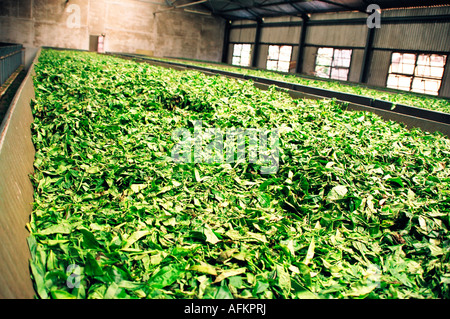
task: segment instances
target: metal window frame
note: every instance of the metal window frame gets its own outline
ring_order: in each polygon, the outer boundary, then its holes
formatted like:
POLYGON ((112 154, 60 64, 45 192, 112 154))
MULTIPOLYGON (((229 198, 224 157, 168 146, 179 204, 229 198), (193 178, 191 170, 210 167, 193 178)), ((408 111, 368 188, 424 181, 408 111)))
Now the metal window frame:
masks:
MULTIPOLYGON (((242 61, 242 47, 239 53, 241 54, 239 55, 235 55, 235 45, 249 45, 250 47, 250 53, 253 53, 252 52, 252 44, 250 43, 233 43, 233 50, 231 60, 231 64, 234 65, 232 62, 234 57, 239 57, 240 61, 242 61)), ((249 65, 245 65, 246 67, 251 66, 251 61, 250 62, 249 60, 249 65)), ((240 64, 236 66, 245 66, 241 64, 240 64)), ((250 54, 250 61, 251 60, 251 54, 250 54)))
MULTIPOLYGON (((317 47, 314 64, 314 70, 315 70, 317 66, 321 66, 330 67, 330 74, 328 78, 327 79, 333 80, 344 81, 348 81, 349 76, 351 69, 351 65, 353 52, 353 48, 343 47, 335 48, 337 47, 329 46, 319 46, 321 47, 317 47), (349 50, 351 51, 350 58, 350 62, 349 67, 333 67, 334 57, 335 50, 349 50), (333 49, 332 57, 331 61, 331 65, 325 65, 317 64, 318 53, 317 52, 319 48, 329 48, 333 49), (347 79, 344 80, 331 78, 331 74, 333 69, 348 69, 347 79)), ((319 78, 323 78, 325 77, 321 77, 319 78)))
MULTIPOLYGON (((272 46, 276 46, 279 47, 278 53, 278 57, 280 56, 280 51, 282 46, 289 46, 291 47, 290 58, 289 56, 289 61, 280 61, 283 62, 289 62, 289 65, 291 62, 293 50, 293 46, 292 45, 274 44, 269 44, 269 49, 271 45, 272 46)), ((267 62, 270 61, 276 61, 277 63, 277 68, 275 71, 285 72, 289 72, 289 68, 288 71, 283 71, 279 70, 278 66, 279 66, 280 59, 278 58, 277 60, 275 59, 269 59, 269 56, 267 56, 266 61, 266 68, 268 71, 267 66, 267 62)), ((270 70, 273 71, 275 70, 270 70)))
POLYGON ((391 52, 390 62, 385 82, 385 87, 387 88, 399 90, 407 92, 437 96, 439 96, 442 88, 442 84, 444 80, 444 76, 446 71, 449 55, 447 54, 430 52, 418 51, 395 50, 391 52), (443 70, 443 74, 441 78, 418 76, 415 75, 418 64, 417 65, 419 55, 432 55, 432 54, 436 55, 440 55, 445 57, 443 70), (392 64, 392 57, 394 53, 401 54, 413 54, 415 57, 414 69, 412 75, 404 73, 394 72, 390 72, 392 64), (436 95, 424 92, 425 93, 412 91, 412 85, 415 78, 429 80, 434 80, 440 82, 439 88, 436 95), (398 86, 395 88, 387 86, 388 79, 390 74, 402 76, 409 77, 411 78, 409 90, 400 89, 398 86))
MULTIPOLYGON (((429 55, 429 56, 433 55, 444 56, 444 64, 442 68, 443 69, 442 76, 441 78, 424 76, 415 76, 415 77, 433 80, 438 80, 442 81, 444 76, 446 63, 447 62, 448 54, 444 54, 426 53, 418 53, 415 66, 415 70, 414 70, 415 72, 418 65, 418 59, 420 55, 429 55)), ((431 65, 427 65, 427 67, 432 67, 431 65)))

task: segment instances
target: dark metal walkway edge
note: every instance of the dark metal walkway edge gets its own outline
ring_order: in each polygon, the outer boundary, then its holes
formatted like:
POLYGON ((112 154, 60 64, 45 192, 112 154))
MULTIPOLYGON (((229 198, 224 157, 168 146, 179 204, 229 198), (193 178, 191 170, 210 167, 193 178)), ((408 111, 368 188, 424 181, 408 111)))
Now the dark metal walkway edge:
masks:
POLYGON ((115 53, 111 52, 107 54, 151 61, 157 63, 170 65, 211 73, 223 75, 231 77, 239 78, 269 85, 274 85, 282 88, 331 99, 334 98, 341 101, 370 107, 383 110, 433 121, 446 124, 450 124, 450 113, 445 113, 417 107, 405 105, 358 95, 308 86, 270 79, 242 74, 234 72, 204 67, 190 64, 186 64, 170 61, 164 61, 144 56, 126 53, 115 53))

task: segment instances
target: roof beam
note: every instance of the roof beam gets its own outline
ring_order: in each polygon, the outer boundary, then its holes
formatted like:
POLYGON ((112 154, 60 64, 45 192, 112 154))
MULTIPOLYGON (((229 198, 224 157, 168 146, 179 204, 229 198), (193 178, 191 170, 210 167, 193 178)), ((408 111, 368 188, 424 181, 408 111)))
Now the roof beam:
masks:
MULTIPOLYGON (((262 0, 252 6, 248 5, 244 5, 238 0, 234 2, 229 0, 223 0, 227 2, 220 8, 215 8, 214 14, 230 20, 240 20, 245 19, 254 20, 264 17, 286 15, 297 16, 304 14, 327 12, 346 11, 348 10, 361 12, 367 15, 371 13, 366 11, 366 6, 371 0, 362 0, 352 6, 347 4, 343 1, 337 0, 316 0, 314 1, 324 3, 323 7, 313 8, 311 12, 307 9, 303 9, 302 3, 307 2, 304 0, 280 0, 270 3, 269 0, 262 0), (274 9, 279 5, 289 6, 298 12, 299 15, 288 12, 278 11, 274 9), (263 13, 259 14, 255 13, 252 9, 259 9, 267 11, 267 14, 263 13), (248 12, 252 17, 247 16, 248 12)), ((435 1, 435 4, 448 3, 448 0, 435 1)), ((386 8, 397 8, 398 6, 386 5, 386 8)), ((211 1, 209 5, 212 7, 214 1, 211 1)), ((380 1, 373 0, 374 4, 380 1)))
POLYGON ((207 2, 209 0, 199 0, 197 1, 196 1, 180 5, 176 6, 174 5, 171 7, 167 9, 159 10, 154 12, 153 15, 164 12, 176 9, 183 8, 190 6, 191 6, 207 2))
MULTIPOLYGON (((265 1, 261 4, 254 6, 246 7, 237 2, 236 4, 241 8, 234 8, 220 11, 221 13, 226 12, 238 11, 238 10, 251 8, 260 9, 264 9, 267 7, 282 5, 289 5, 295 8, 300 14, 305 13, 309 13, 304 10, 302 10, 299 6, 295 5, 299 2, 305 2, 303 1, 293 1, 287 0, 289 1, 280 1, 278 2, 265 4, 265 1)), ((324 2, 328 4, 354 11, 356 10, 361 12, 368 13, 365 11, 363 11, 358 8, 353 8, 353 7, 327 0, 316 0, 319 1, 324 2)), ((286 15, 288 15, 287 12, 286 15)))
POLYGON ((299 8, 295 3, 293 3, 289 0, 287 1, 290 6, 291 6, 301 14, 302 14, 302 15, 306 13, 303 9, 299 8))
POLYGON ((275 14, 279 14, 287 16, 296 16, 297 18, 298 14, 294 14, 290 12, 280 11, 275 10, 268 8, 261 8, 255 7, 255 9, 267 11, 275 14))
MULTIPOLYGON (((254 9, 255 8, 261 8, 261 9, 266 7, 280 5, 284 5, 288 4, 287 2, 283 1, 279 2, 273 3, 258 5, 260 6, 253 6, 254 9)), ((220 12, 229 12, 236 11, 247 8, 252 8, 252 7, 245 7, 239 4, 240 6, 240 8, 236 8, 232 9, 223 10, 220 12)))
POLYGON ((362 9, 352 7, 344 4, 335 2, 336 1, 324 0, 316 0, 318 1, 333 5, 344 8, 349 10, 362 12, 367 14, 368 13, 364 10, 360 10, 362 9))

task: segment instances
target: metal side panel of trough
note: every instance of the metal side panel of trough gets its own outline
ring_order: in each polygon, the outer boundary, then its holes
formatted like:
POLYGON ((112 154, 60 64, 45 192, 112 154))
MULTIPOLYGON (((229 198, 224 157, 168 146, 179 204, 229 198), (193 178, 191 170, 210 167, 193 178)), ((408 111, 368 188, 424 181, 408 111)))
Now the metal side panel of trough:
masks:
POLYGON ((41 50, 39 50, 24 80, 15 95, 0 127, 0 244, 0 299, 25 299, 34 298, 35 294, 30 274, 29 265, 30 254, 27 242, 28 232, 25 226, 29 221, 32 210, 33 196, 33 187, 29 177, 33 170, 35 151, 31 134, 31 126, 33 119, 30 103, 35 96, 33 81, 34 67, 41 50))

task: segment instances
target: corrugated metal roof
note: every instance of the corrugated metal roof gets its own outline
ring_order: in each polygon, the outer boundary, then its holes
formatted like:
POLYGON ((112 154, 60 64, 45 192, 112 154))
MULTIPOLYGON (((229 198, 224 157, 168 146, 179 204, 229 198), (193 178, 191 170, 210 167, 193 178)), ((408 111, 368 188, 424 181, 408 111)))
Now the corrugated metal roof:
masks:
POLYGON ((201 5, 206 8, 214 14, 230 20, 235 20, 246 19, 257 20, 266 17, 289 16, 300 16, 304 14, 333 12, 348 11, 355 11, 366 12, 368 5, 373 4, 379 5, 382 10, 386 9, 416 7, 425 7, 439 5, 450 5, 450 0, 427 1, 419 0, 339 0, 258 0, 209 0, 201 5))

